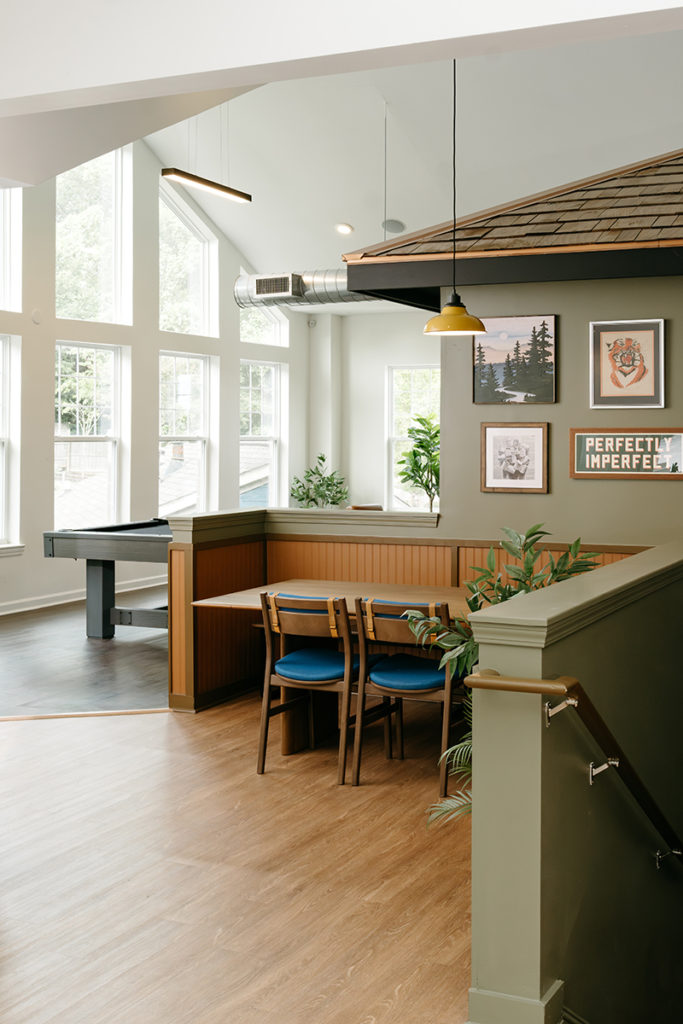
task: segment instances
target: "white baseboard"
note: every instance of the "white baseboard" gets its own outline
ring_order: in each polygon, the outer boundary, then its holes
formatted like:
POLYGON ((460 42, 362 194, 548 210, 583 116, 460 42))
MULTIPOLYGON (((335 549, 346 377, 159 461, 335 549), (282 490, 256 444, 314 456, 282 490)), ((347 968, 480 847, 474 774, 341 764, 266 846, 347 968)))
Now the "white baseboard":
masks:
MULTIPOLYGON (((79 589, 44 595, 39 595, 14 601, 0 603, 0 616, 41 609, 85 600, 86 594, 85 587, 79 589)), ((165 586, 167 582, 166 574, 162 574, 126 581, 117 586, 116 594, 156 587, 165 586)))

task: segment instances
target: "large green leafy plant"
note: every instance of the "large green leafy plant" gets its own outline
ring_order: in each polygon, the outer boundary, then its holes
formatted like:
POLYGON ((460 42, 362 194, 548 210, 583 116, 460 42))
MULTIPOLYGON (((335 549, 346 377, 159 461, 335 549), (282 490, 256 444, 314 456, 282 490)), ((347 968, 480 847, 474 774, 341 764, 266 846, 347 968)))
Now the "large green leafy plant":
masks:
POLYGON ((316 464, 305 471, 303 478, 294 477, 290 492, 291 497, 303 507, 327 507, 340 505, 348 501, 349 494, 343 477, 336 471, 327 472, 326 456, 322 453, 317 456, 316 464))
MULTIPOLYGON (((543 524, 535 524, 522 534, 508 527, 501 528, 507 539, 500 542, 504 551, 519 562, 504 565, 507 579, 496 568, 495 550, 490 547, 486 567, 474 567, 476 578, 466 583, 468 591, 467 604, 471 612, 503 602, 520 593, 527 593, 570 578, 595 568, 594 553, 580 553, 580 539, 575 540, 557 559, 550 552, 546 564, 538 566, 542 553, 539 542, 550 533, 542 529, 543 524)), ((458 615, 445 630, 438 618, 430 618, 417 611, 409 611, 410 627, 422 644, 438 647, 445 651, 441 663, 456 679, 469 674, 477 661, 479 652, 469 621, 458 615)), ((450 773, 460 787, 456 792, 447 796, 429 809, 429 821, 446 821, 471 812, 472 743, 472 717, 471 692, 468 692, 463 703, 463 719, 466 729, 458 742, 444 753, 450 773)))
POLYGON ((434 499, 439 494, 440 474, 440 427, 431 416, 419 416, 415 418, 415 425, 408 429, 407 434, 413 445, 398 461, 399 479, 410 486, 424 491, 429 501, 429 510, 432 511, 434 499))

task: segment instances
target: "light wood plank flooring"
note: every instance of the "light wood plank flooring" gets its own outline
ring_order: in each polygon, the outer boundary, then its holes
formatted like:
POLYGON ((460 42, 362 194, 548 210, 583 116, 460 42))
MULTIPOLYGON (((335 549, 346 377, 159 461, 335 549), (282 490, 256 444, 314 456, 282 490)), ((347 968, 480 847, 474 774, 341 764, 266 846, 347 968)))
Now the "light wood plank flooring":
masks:
POLYGON ((469 980, 469 822, 427 830, 424 811, 437 792, 438 708, 411 704, 407 712, 408 758, 403 762, 384 761, 379 727, 366 744, 362 786, 335 786, 335 745, 285 758, 279 754, 279 720, 273 723, 265 776, 255 776, 258 698, 248 697, 194 716, 178 713, 0 722, 0 860, 4 877, 0 898, 0 1021, 16 1024, 464 1024, 469 980))

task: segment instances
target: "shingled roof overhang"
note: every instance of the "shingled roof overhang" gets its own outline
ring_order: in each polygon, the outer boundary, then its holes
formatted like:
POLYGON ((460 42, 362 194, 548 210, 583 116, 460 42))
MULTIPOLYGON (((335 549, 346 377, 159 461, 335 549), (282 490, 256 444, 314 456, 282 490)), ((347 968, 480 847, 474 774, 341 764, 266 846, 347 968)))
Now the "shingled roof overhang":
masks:
MULTIPOLYGON (((475 214, 457 221, 456 250, 458 286, 489 284, 683 275, 683 150, 658 157, 475 214)), ((449 222, 345 255, 350 290, 430 310, 440 309, 440 288, 452 284, 453 222, 449 222)))

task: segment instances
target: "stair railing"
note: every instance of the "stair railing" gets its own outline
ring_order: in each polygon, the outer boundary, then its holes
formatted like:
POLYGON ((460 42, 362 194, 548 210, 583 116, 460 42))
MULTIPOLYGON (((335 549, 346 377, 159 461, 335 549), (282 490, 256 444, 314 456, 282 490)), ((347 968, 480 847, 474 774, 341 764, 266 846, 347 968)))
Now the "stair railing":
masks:
POLYGON ((668 849, 655 851, 655 866, 659 869, 664 858, 671 856, 683 864, 683 842, 654 799, 581 685, 577 679, 567 676, 562 676, 552 680, 503 677, 494 670, 487 669, 467 676, 463 682, 470 688, 539 694, 559 698, 559 702, 554 704, 549 701, 544 704, 545 723, 548 728, 554 716, 569 708, 574 709, 605 755, 605 761, 599 765, 592 761, 588 767, 588 783, 593 786, 596 777, 610 768, 614 769, 666 844, 668 849))

